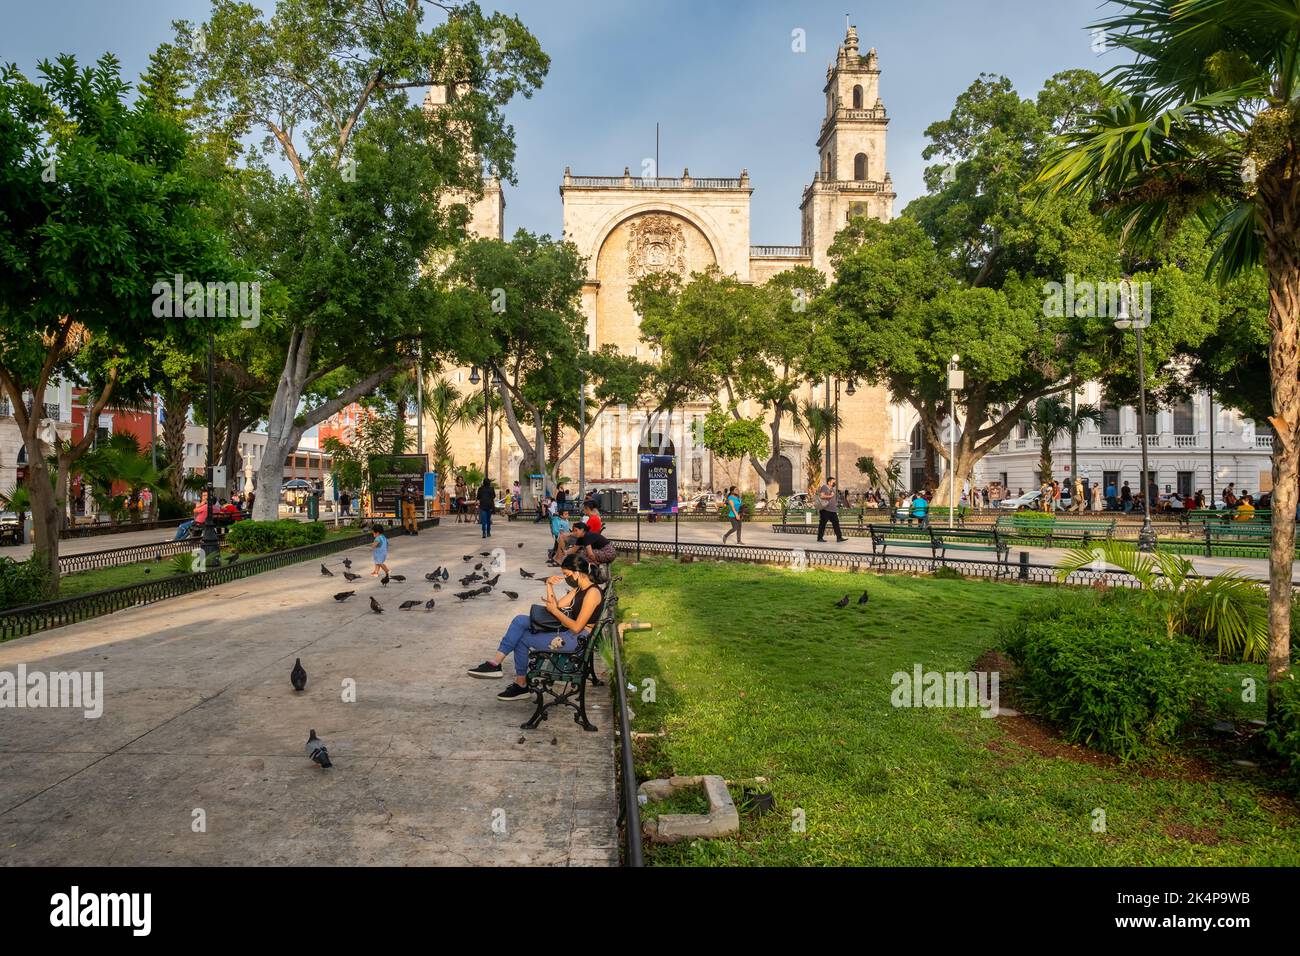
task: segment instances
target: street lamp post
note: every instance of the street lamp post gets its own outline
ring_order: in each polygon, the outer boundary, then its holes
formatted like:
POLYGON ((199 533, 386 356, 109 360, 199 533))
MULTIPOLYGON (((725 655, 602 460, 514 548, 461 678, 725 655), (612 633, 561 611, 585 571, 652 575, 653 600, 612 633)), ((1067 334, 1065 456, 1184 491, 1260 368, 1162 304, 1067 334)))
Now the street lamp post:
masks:
POLYGON ((953 354, 948 367, 949 410, 950 414, 949 437, 949 479, 950 490, 949 513, 949 529, 954 528, 954 516, 957 505, 955 490, 955 472, 956 468, 955 441, 957 428, 956 411, 956 392, 964 388, 964 372, 958 368, 959 355, 953 354))
POLYGON ((1147 442, 1144 356, 1142 332, 1150 323, 1150 318, 1140 315, 1135 318, 1130 317, 1128 308, 1129 284, 1124 281, 1119 298, 1117 318, 1113 321, 1115 328, 1122 331, 1132 328, 1135 334, 1138 366, 1139 404, 1139 431, 1141 446, 1141 483, 1144 513, 1143 525, 1138 537, 1138 551, 1151 552, 1156 549, 1156 539, 1150 516, 1150 483, 1147 442))
POLYGON ((220 562, 219 551, 220 547, 214 519, 215 499, 214 478, 213 433, 215 413, 214 333, 210 331, 207 361, 208 369, 206 475, 207 504, 201 542, 201 547, 205 554, 205 565, 211 567, 219 566, 220 562))

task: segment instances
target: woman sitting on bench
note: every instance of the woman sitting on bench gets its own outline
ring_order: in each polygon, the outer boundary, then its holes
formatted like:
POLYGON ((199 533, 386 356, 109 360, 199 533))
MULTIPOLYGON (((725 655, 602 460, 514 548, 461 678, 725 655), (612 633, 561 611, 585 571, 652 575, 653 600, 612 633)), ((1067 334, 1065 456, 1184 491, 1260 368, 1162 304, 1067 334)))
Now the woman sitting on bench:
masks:
POLYGON ((603 599, 603 593, 590 577, 588 564, 573 554, 563 561, 562 575, 546 579, 545 611, 564 629, 534 632, 530 613, 517 615, 512 621, 492 658, 466 671, 470 676, 478 678, 498 678, 503 676, 501 663, 509 653, 514 657, 515 680, 496 697, 505 701, 526 699, 530 693, 527 687, 529 649, 571 652, 577 648, 579 638, 590 633, 603 599), (563 582, 572 590, 557 598, 553 591, 554 585, 563 582))

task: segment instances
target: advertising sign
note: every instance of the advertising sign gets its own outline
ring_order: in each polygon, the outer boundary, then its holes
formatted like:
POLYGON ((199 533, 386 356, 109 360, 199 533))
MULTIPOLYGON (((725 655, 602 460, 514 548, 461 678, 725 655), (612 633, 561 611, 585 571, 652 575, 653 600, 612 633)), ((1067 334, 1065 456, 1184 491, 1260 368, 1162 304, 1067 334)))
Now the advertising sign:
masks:
POLYGON ((404 454, 372 456, 369 463, 370 482, 373 510, 376 515, 391 514, 396 517, 401 515, 397 500, 405 482, 410 482, 417 490, 422 487, 428 467, 428 455, 404 454))
POLYGON ((659 515, 670 515, 678 512, 678 488, 677 467, 675 457, 650 454, 643 454, 639 456, 638 477, 639 496, 638 509, 641 513, 651 513, 659 515))

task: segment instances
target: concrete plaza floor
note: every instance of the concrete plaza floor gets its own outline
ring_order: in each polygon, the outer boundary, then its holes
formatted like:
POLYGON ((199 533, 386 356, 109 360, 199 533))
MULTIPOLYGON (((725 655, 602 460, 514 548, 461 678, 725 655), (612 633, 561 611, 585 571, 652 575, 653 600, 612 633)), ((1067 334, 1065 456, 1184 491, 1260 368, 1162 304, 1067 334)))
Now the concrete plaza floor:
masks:
POLYGON ((519 729, 532 707, 495 700, 505 680, 473 680, 463 671, 491 654, 510 619, 541 598, 547 533, 540 526, 499 522, 491 542, 481 540, 477 526, 444 522, 440 527, 393 540, 389 566, 408 580, 383 588, 370 576, 367 548, 354 549, 325 559, 337 577, 322 577, 317 560, 237 581, 229 585, 0 644, 0 671, 101 671, 104 683, 103 716, 88 720, 80 709, 0 709, 0 865, 211 865, 610 865, 618 863, 613 720, 605 687, 589 695, 589 713, 599 732, 584 732, 563 709, 533 732, 519 729), (503 548, 505 569, 498 592, 461 604, 452 594, 488 543, 503 548), (308 759, 304 745, 311 727, 325 740, 335 766, 322 771, 308 759), (294 693, 288 675, 298 656, 309 674, 306 692, 294 693), (422 576, 442 563, 453 576, 437 593, 422 576), (436 609, 398 610, 401 601, 436 597, 436 609), (340 574, 345 554, 364 577, 349 586, 340 574), (355 587, 356 596, 340 604, 331 595, 355 587), (381 616, 368 609, 371 594, 385 607, 381 616), (348 681, 355 685, 355 703, 343 700, 348 681), (539 574, 533 582, 519 577, 520 566, 539 574), (516 602, 499 593, 503 587, 520 593, 516 602))

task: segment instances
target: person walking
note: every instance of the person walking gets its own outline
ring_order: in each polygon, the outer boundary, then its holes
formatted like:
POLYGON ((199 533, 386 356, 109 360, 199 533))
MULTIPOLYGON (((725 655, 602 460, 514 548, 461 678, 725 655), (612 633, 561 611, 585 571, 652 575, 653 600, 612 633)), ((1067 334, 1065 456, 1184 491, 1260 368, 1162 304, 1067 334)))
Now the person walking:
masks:
POLYGON ((731 534, 735 533, 738 545, 742 544, 742 500, 736 491, 736 486, 731 486, 727 491, 725 500, 726 512, 731 527, 723 534, 722 543, 726 544, 731 534))
POLYGON ((838 492, 836 488, 836 481, 835 477, 830 477, 817 491, 816 495, 819 502, 819 524, 817 536, 817 542, 824 542, 824 535, 826 524, 830 522, 835 531, 837 543, 847 540, 842 534, 838 518, 838 492))
POLYGON ((407 479, 403 484, 400 497, 403 528, 410 534, 418 534, 418 526, 416 522, 416 495, 414 483, 407 479))
POLYGON ((1105 492, 1106 509, 1112 511, 1117 509, 1117 491, 1113 480, 1107 484, 1105 492))
POLYGON ((1085 497, 1083 483, 1081 479, 1076 475, 1073 480, 1072 497, 1072 505, 1071 510, 1076 513, 1082 513, 1085 509, 1085 497))
POLYGON ((1120 490, 1120 502, 1123 512, 1127 514, 1133 510, 1133 494, 1129 484, 1126 480, 1120 490))
POLYGON ((481 529, 483 538, 491 537, 491 520, 495 507, 495 494, 490 479, 485 477, 477 493, 477 499, 481 529))

